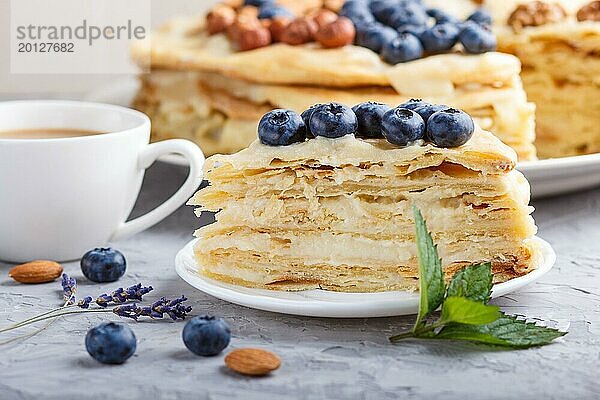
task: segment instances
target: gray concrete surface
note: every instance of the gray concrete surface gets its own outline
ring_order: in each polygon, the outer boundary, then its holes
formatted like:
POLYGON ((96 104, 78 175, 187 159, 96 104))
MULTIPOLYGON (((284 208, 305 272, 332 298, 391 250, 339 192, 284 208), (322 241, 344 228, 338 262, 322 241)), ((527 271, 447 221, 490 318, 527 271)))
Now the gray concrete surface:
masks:
MULTIPOLYGON (((117 316, 91 314, 71 316, 60 319, 44 332, 27 340, 0 347, 0 399, 295 399, 592 399, 600 397, 600 189, 534 203, 541 236, 555 247, 559 257, 555 268, 538 282, 495 301, 504 311, 545 320, 553 326, 568 330, 569 334, 550 346, 518 351, 503 351, 470 344, 446 342, 406 342, 391 346, 387 340, 388 335, 411 326, 414 317, 344 320, 288 316, 253 310, 226 303, 194 290, 176 276, 173 264, 174 255, 191 237, 191 233, 199 224, 190 207, 184 207, 157 226, 130 239, 112 244, 126 254, 129 264, 126 276, 116 284, 96 285, 84 279, 77 263, 65 264, 66 271, 79 279, 81 295, 92 295, 138 282, 153 285, 156 289, 147 299, 184 294, 189 297, 195 314, 207 313, 223 316, 232 325, 233 337, 230 349, 249 346, 270 349, 282 357, 282 367, 271 376, 255 379, 234 375, 223 367, 223 356, 200 358, 187 351, 180 338, 184 323, 167 321, 137 322, 123 321, 131 326, 138 338, 137 352, 126 364, 119 366, 102 366, 87 355, 83 343, 86 330, 106 319, 119 320, 117 316)), ((29 286, 13 283, 6 274, 10 266, 0 263, 0 324, 19 320, 59 304, 59 282, 29 286)), ((135 215, 144 212, 184 180, 186 169, 158 163, 149 171, 135 215)), ((0 340, 11 336, 0 333, 0 340)))

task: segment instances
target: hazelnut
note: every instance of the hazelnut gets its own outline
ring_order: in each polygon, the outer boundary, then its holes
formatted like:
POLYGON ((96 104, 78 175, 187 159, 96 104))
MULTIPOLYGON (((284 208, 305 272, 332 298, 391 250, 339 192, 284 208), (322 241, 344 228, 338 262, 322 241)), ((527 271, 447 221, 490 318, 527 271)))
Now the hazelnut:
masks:
POLYGON ((330 23, 335 21, 338 17, 339 16, 335 13, 329 10, 322 8, 323 9, 319 9, 315 12, 310 15, 314 20, 320 28, 330 23))
POLYGON ((340 13, 339 12, 346 1, 347 0, 324 0, 323 3, 323 7, 327 9, 336 13, 340 13))
POLYGON ((257 27, 243 28, 239 32, 238 38, 236 42, 240 51, 245 51, 267 46, 271 44, 271 35, 269 29, 260 26, 257 27))
POLYGON ((271 20, 271 23, 269 27, 271 34, 273 42, 281 41, 281 36, 290 23, 291 19, 284 17, 276 17, 271 20))
POLYGON ((318 26, 312 18, 306 17, 300 17, 295 19, 285 28, 280 36, 280 41, 292 45, 300 45, 312 41, 318 29, 318 26))
POLYGON ((566 12, 561 6, 555 3, 548 3, 541 1, 533 1, 526 4, 519 5, 508 18, 508 23, 516 31, 528 26, 538 26, 562 20, 566 17, 566 12))
POLYGON ((257 19, 258 17, 259 11, 257 7, 251 6, 244 6, 239 9, 238 14, 238 19, 243 19, 247 18, 252 19, 257 19))
POLYGON ((206 19, 206 27, 209 34, 211 35, 223 32, 230 26, 233 24, 236 18, 236 13, 234 9, 228 6, 224 5, 217 5, 207 14, 206 19))
POLYGON ((576 16, 578 21, 593 21, 600 22, 600 1, 592 1, 592 2, 584 6, 578 11, 576 16))
POLYGON ((350 44, 354 41, 356 31, 353 22, 345 17, 340 17, 335 21, 330 23, 320 28, 315 37, 318 42, 325 48, 335 48, 344 46, 350 44))
POLYGON ((231 7, 236 9, 242 7, 244 4, 244 0, 222 0, 222 4, 224 4, 231 7))
POLYGON ((231 41, 238 42, 240 33, 242 30, 258 29, 263 27, 261 23, 257 18, 250 15, 244 15, 238 14, 238 15, 234 23, 228 27, 227 32, 228 37, 231 41))

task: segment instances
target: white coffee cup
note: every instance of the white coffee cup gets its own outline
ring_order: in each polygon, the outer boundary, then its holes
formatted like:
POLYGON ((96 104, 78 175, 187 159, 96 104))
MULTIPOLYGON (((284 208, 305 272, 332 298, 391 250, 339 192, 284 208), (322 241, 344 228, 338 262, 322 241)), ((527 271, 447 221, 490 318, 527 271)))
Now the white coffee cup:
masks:
POLYGON ((23 262, 38 259, 48 259, 60 261, 78 259, 88 250, 142 231, 162 220, 185 202, 200 185, 204 157, 200 149, 190 141, 177 139, 149 144, 150 119, 142 113, 122 107, 104 104, 68 101, 12 101, 0 103, 0 131, 40 129, 72 129, 105 132, 97 135, 44 139, 0 139, 0 261, 23 262), (177 192, 165 202, 145 215, 126 222, 139 193, 145 171, 159 156, 173 153, 182 155, 190 165, 189 176, 177 192))

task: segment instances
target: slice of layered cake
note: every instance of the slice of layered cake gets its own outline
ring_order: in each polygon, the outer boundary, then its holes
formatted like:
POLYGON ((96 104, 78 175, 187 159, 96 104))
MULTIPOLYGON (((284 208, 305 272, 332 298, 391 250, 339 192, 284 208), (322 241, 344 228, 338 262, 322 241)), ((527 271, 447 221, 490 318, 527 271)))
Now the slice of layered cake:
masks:
POLYGON ((211 278, 243 286, 280 290, 298 290, 319 288, 336 291, 363 292, 418 289, 418 269, 412 204, 422 210, 439 250, 447 277, 469 264, 485 261, 492 263, 496 283, 527 273, 537 264, 538 251, 531 240, 536 231, 529 204, 529 186, 524 177, 514 169, 516 158, 515 152, 491 134, 478 128, 468 115, 456 109, 413 101, 391 109, 384 104, 366 103, 351 108, 334 103, 312 107, 299 116, 289 109, 268 112, 259 123, 259 139, 237 154, 212 156, 207 160, 205 171, 211 186, 201 189, 189 203, 198 206, 197 212, 216 211, 216 222, 198 230, 195 251, 200 273, 211 278))

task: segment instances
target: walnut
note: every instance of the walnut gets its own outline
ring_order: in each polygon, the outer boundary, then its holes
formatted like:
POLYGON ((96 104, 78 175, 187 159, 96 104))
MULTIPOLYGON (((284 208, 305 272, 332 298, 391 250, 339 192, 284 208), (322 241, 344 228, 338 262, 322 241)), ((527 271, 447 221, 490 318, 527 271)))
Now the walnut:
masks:
POLYGON ((577 21, 593 21, 600 22, 600 1, 596 0, 582 7, 577 13, 577 21))
POLYGON ((340 17, 335 21, 330 23, 320 28, 315 37, 318 42, 325 48, 335 48, 344 46, 353 43, 355 36, 355 27, 351 20, 345 17, 340 17))
POLYGON ((324 26, 337 20, 338 16, 335 12, 322 8, 323 9, 318 9, 314 12, 309 15, 317 24, 320 28, 324 26))
POLYGON ((271 35, 269 29, 266 28, 259 25, 259 26, 252 27, 246 28, 242 27, 238 35, 236 42, 240 51, 245 51, 267 46, 271 44, 271 35))
POLYGON ((291 22, 291 19, 286 17, 276 16, 278 17, 273 18, 269 27, 271 35, 273 42, 277 42, 281 40, 281 36, 285 30, 291 22))
POLYGON ((508 18, 508 23, 516 31, 520 30, 524 27, 533 26, 538 26, 562 20, 566 17, 566 12, 561 6, 555 3, 548 3, 541 1, 533 1, 526 4, 519 5, 508 18))
POLYGON ((228 27, 232 25, 235 21, 236 17, 236 13, 234 9, 228 6, 224 5, 217 5, 207 14, 206 19, 206 27, 209 34, 211 35, 219 33, 226 31, 228 27))
POLYGON ((299 45, 313 41, 315 35, 318 29, 318 26, 312 18, 306 17, 300 17, 293 20, 283 31, 280 37, 280 40, 285 43, 292 45, 299 45))

